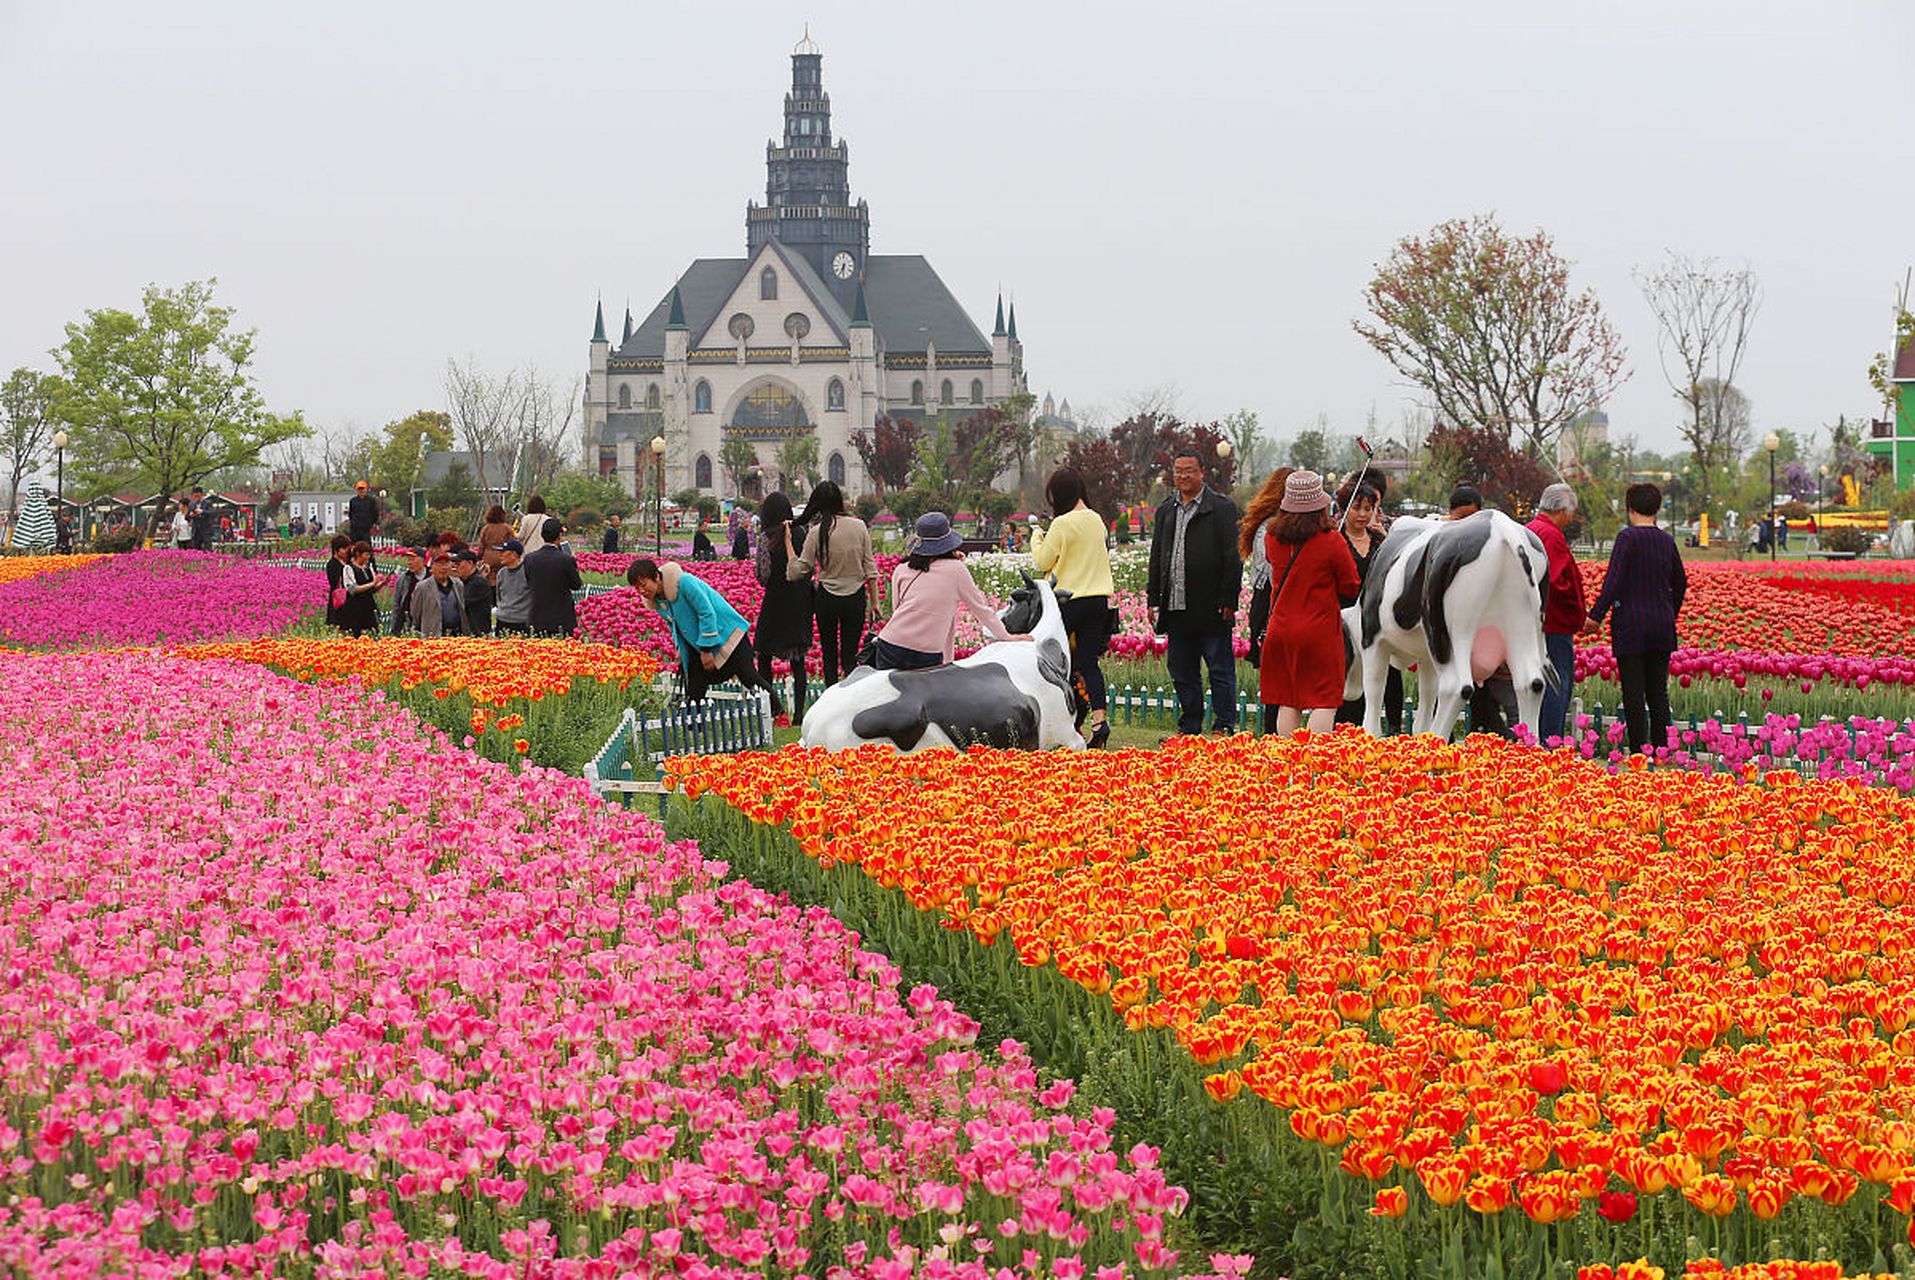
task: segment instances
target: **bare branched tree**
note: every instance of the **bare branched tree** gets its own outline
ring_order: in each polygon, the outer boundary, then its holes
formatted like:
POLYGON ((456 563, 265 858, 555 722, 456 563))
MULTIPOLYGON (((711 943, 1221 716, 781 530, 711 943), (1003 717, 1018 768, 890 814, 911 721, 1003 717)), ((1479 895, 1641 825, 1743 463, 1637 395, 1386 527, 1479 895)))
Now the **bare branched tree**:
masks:
POLYGON ((523 375, 515 371, 501 376, 488 375, 470 359, 464 363, 448 358, 443 383, 448 410, 459 443, 474 456, 471 467, 478 491, 489 501, 492 488, 502 480, 511 484, 511 477, 487 476, 487 466, 495 467, 521 438, 525 413, 525 391, 523 375))
POLYGON ((1175 381, 1169 381, 1132 392, 1124 397, 1122 409, 1125 420, 1143 417, 1169 418, 1180 417, 1181 389, 1175 381))
MULTIPOLYGON (((1680 430, 1695 459, 1700 502, 1707 507, 1714 479, 1734 461, 1736 431, 1719 420, 1736 405, 1730 397, 1761 301, 1760 283, 1751 269, 1719 267, 1712 258, 1693 260, 1671 251, 1658 269, 1637 271, 1634 275, 1659 326, 1658 349, 1664 375, 1686 412, 1680 430)), ((1740 428, 1746 444, 1747 423, 1740 428)), ((1740 405, 1746 416, 1746 399, 1740 405)))
POLYGON ((523 480, 528 492, 538 492, 549 483, 563 467, 579 410, 581 387, 577 376, 566 382, 527 366, 518 376, 521 392, 518 409, 518 434, 523 480))

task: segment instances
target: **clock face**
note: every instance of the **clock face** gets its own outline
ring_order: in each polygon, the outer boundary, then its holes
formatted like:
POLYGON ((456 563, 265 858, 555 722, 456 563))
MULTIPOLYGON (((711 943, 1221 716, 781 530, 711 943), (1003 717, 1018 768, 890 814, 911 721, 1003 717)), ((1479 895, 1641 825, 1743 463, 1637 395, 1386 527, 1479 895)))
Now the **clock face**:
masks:
POLYGON ((835 275, 841 279, 848 279, 852 276, 856 265, 855 260, 849 252, 841 251, 832 259, 832 268, 835 275))

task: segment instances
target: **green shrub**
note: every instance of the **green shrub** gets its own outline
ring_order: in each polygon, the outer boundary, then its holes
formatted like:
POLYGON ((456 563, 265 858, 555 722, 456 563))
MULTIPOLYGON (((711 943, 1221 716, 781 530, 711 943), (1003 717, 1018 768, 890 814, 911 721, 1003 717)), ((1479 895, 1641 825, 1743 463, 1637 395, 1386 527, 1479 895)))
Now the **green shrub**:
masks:
POLYGON ((399 511, 395 510, 388 513, 380 525, 380 529, 386 536, 403 545, 418 545, 423 541, 426 531, 420 523, 414 521, 399 511))
POLYGON ((1823 529, 1818 536, 1820 548, 1825 551, 1844 554, 1858 555, 1866 551, 1873 541, 1873 535, 1865 530, 1850 525, 1823 529))
POLYGON ((105 531, 97 535, 90 546, 95 554, 122 554, 140 549, 144 540, 141 528, 130 525, 124 527, 105 531))
POLYGON ((933 510, 945 510, 949 513, 950 504, 944 495, 923 486, 913 486, 894 493, 890 501, 890 509, 907 529, 922 515, 933 510))
POLYGON ((575 531, 595 527, 604 523, 604 517, 598 509, 587 506, 581 506, 572 510, 567 517, 567 529, 575 531))
POLYGON ((868 525, 877 519, 884 509, 883 503, 873 494, 866 493, 858 496, 854 502, 854 513, 868 525))

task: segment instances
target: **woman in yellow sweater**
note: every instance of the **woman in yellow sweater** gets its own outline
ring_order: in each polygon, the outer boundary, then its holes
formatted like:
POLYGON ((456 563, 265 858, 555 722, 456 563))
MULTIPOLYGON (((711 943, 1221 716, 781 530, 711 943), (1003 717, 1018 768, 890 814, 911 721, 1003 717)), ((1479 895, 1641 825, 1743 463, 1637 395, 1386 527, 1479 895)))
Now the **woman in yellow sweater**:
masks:
POLYGON ((1110 739, 1105 682, 1099 664, 1112 634, 1111 603, 1114 588, 1104 520, 1087 502, 1084 481, 1076 470, 1065 466, 1051 474, 1044 495, 1055 516, 1047 533, 1033 517, 1030 548, 1038 572, 1052 574, 1056 588, 1071 594, 1061 605, 1062 618, 1069 637, 1073 684, 1079 707, 1079 725, 1083 728, 1088 708, 1087 746, 1102 749, 1110 739))

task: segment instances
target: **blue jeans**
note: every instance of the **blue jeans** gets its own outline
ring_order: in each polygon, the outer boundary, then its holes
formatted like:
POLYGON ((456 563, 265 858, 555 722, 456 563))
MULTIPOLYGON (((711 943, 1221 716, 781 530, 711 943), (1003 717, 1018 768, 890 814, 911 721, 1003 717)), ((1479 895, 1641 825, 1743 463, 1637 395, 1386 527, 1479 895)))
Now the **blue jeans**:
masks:
POLYGON ((1167 664, 1178 702, 1178 733, 1199 734, 1203 729, 1203 690, 1200 663, 1208 668, 1211 688, 1212 728, 1224 732, 1234 732, 1236 727, 1236 664, 1230 631, 1176 629, 1167 630, 1167 664))
POLYGON ((1560 679, 1560 689, 1553 689, 1546 684, 1542 704, 1538 738, 1545 746, 1549 739, 1565 733, 1565 721, 1573 689, 1575 664, 1573 636, 1567 634, 1545 633, 1546 652, 1560 679))

